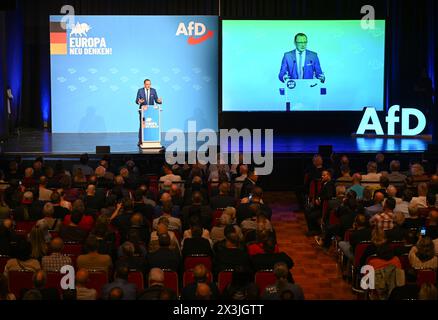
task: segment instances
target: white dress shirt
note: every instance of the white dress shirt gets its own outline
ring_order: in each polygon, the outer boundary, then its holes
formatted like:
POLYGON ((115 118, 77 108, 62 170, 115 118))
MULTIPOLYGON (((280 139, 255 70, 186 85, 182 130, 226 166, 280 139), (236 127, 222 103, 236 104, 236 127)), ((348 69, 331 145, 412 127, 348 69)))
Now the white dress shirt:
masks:
POLYGON ((306 50, 303 51, 301 55, 301 65, 299 65, 300 59, 300 54, 298 50, 294 50, 296 51, 296 56, 297 72, 299 78, 302 79, 304 76, 304 68, 306 57, 306 50), (301 69, 302 74, 300 78, 300 73, 299 71, 301 67, 301 69))
POLYGON ((144 101, 148 104, 149 104, 150 92, 151 89, 146 89, 145 87, 144 91, 145 89, 145 93, 146 101, 144 101))

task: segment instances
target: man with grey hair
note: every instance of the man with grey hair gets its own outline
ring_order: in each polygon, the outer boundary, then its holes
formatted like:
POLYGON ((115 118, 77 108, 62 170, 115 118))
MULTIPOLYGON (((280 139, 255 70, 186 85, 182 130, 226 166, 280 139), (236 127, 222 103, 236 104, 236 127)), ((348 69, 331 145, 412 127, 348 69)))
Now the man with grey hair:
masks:
POLYGON ((366 187, 367 186, 378 188, 381 175, 381 173, 377 173, 377 163, 373 161, 369 161, 367 165, 367 173, 366 175, 362 175, 362 186, 366 187))
POLYGON ((50 201, 52 192, 52 190, 48 189, 47 188, 48 179, 44 176, 41 176, 39 179, 39 185, 38 192, 39 196, 38 200, 41 201, 50 201))
POLYGON ((410 203, 411 206, 414 206, 418 208, 426 208, 428 207, 426 198, 427 196, 428 191, 428 187, 426 183, 422 182, 418 184, 417 189, 418 193, 418 197, 413 197, 410 203))
POLYGON ((392 160, 390 163, 390 168, 391 174, 390 172, 387 176, 391 184, 395 184, 398 186, 402 185, 405 183, 407 176, 401 173, 400 172, 400 168, 401 166, 399 161, 397 160, 392 160))
POLYGON ((145 259, 146 250, 143 246, 138 249, 144 248, 144 252, 136 254, 135 249, 135 245, 129 241, 125 241, 119 248, 118 252, 119 258, 116 263, 116 269, 121 265, 127 265, 130 271, 137 271, 145 273, 147 267, 147 263, 145 259))
POLYGON ((280 300, 283 293, 287 291, 292 293, 293 297, 293 300, 304 300, 304 294, 302 288, 298 285, 287 282, 288 271, 289 272, 287 265, 283 262, 279 262, 274 265, 274 274, 276 278, 276 282, 273 284, 265 288, 265 290, 262 299, 267 300, 280 300))

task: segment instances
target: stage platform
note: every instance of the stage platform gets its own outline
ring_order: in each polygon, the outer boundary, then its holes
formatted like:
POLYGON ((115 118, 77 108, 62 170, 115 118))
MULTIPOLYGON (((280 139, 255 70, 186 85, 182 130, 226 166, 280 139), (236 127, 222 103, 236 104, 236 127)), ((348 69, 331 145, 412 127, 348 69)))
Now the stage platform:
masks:
MULTIPOLYGON (((97 146, 110 146, 112 154, 124 154, 135 155, 157 153, 146 150, 141 150, 137 145, 138 133, 52 133, 48 131, 28 130, 23 130, 20 134, 12 136, 0 145, 1 154, 10 156, 19 155, 24 157, 38 155, 52 157, 76 156, 84 153, 95 154, 97 146)), ((354 137, 347 134, 342 136, 326 134, 313 135, 297 134, 278 134, 274 133, 273 154, 296 154, 297 156, 316 153, 319 145, 332 145, 335 152, 349 154, 382 152, 387 153, 401 153, 420 154, 428 149, 428 144, 434 142, 422 139, 412 138, 393 139, 389 138, 354 137)), ((162 144, 165 149, 173 141, 165 141, 163 133, 162 144)), ((253 142, 252 148, 256 150, 264 149, 262 145, 257 145, 253 142)), ((240 144, 240 151, 246 152, 251 150, 246 150, 240 144)), ((198 142, 197 147, 204 143, 198 142)))

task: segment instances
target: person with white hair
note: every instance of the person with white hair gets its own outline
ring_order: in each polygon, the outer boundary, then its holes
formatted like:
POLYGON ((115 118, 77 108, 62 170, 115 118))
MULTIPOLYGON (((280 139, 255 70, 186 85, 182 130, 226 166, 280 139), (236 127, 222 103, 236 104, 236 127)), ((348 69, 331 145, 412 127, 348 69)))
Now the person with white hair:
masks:
POLYGON ((165 293, 171 294, 169 298, 173 300, 176 299, 176 295, 174 291, 170 289, 165 287, 164 282, 164 271, 159 268, 152 268, 149 273, 148 280, 149 278, 149 287, 142 292, 138 298, 140 300, 162 300, 165 293))

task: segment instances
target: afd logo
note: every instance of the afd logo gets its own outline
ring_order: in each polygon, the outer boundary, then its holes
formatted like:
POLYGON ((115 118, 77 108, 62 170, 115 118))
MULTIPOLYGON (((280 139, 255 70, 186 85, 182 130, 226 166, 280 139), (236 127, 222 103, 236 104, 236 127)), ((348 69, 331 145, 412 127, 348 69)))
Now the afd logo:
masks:
POLYGON ((214 34, 212 30, 207 30, 206 26, 202 23, 190 21, 187 26, 182 22, 179 23, 176 33, 176 36, 182 35, 189 36, 187 40, 188 44, 193 45, 199 44, 205 41, 210 38, 212 38, 214 34))
POLYGON ((70 37, 73 36, 87 36, 87 31, 88 33, 91 29, 91 27, 86 23, 81 23, 77 22, 76 25, 72 25, 72 27, 70 33, 70 37))

